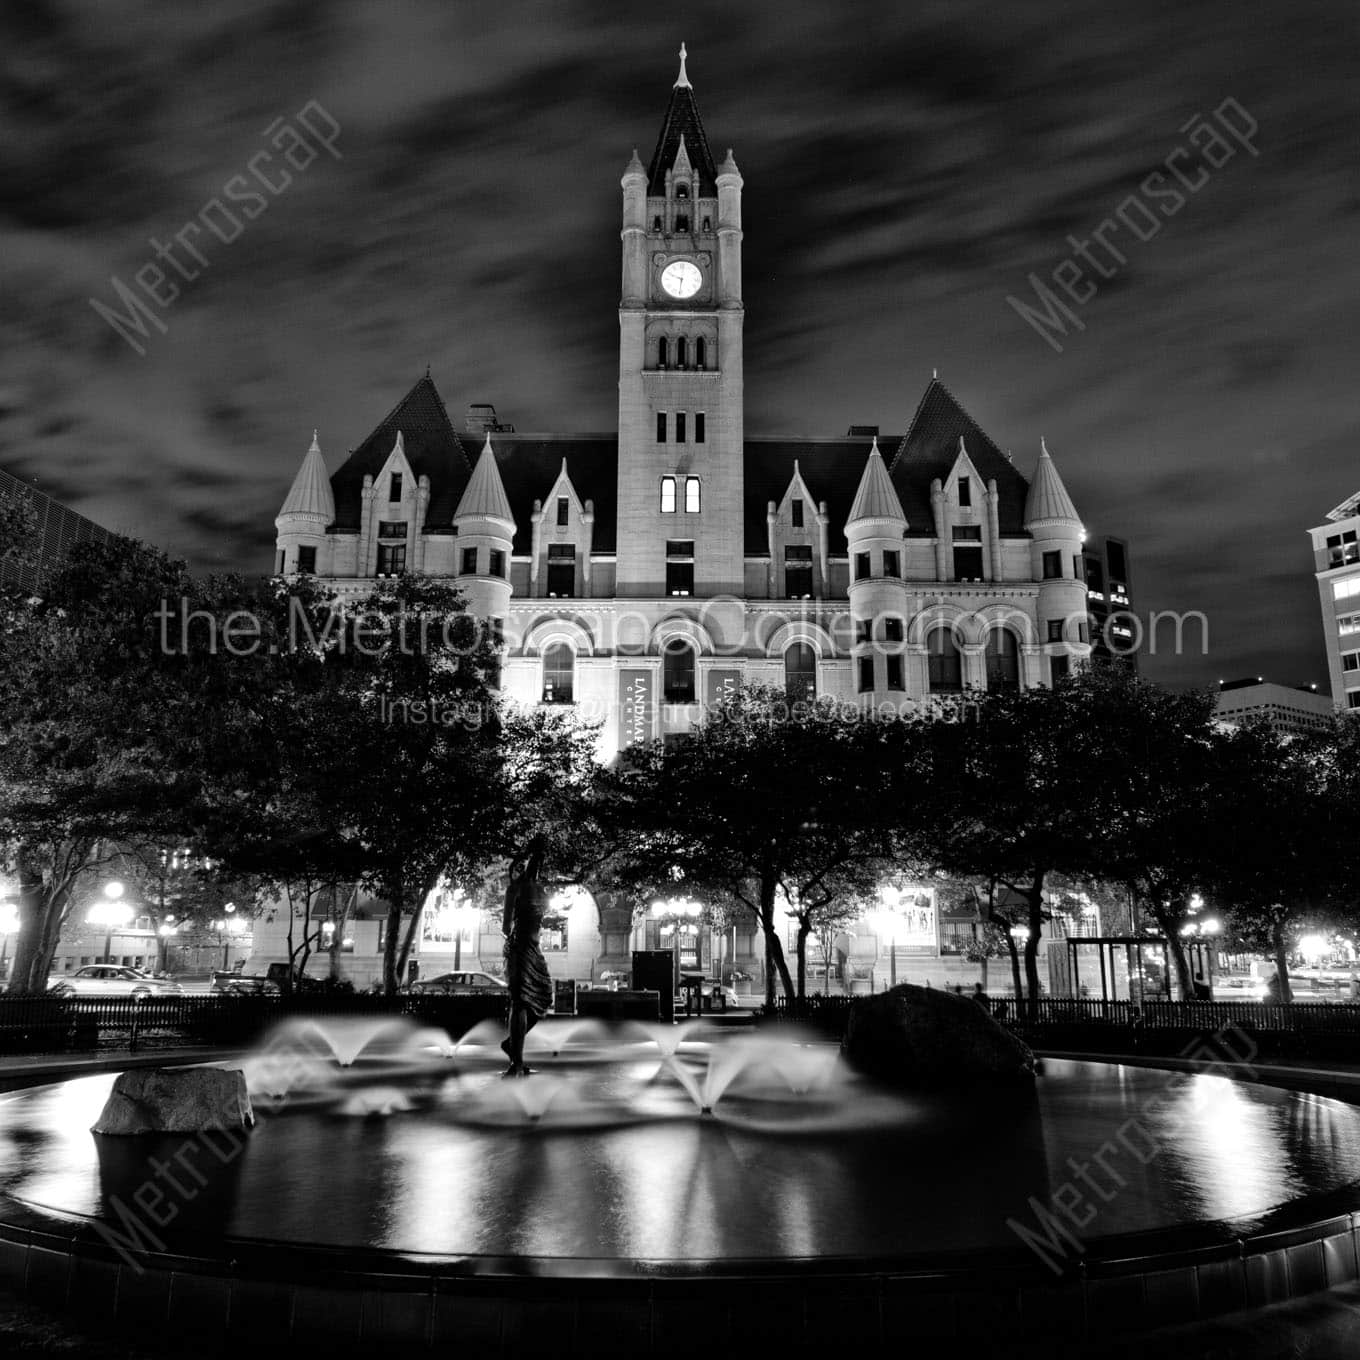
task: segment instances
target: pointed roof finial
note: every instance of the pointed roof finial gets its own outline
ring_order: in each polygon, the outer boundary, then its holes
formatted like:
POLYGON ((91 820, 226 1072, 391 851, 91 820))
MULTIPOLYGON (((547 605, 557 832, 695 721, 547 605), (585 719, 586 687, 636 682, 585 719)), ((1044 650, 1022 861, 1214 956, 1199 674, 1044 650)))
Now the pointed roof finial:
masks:
POLYGON ((681 87, 692 88, 686 70, 686 63, 687 53, 685 44, 682 42, 679 52, 680 60, 680 68, 678 77, 675 83, 675 87, 681 87))
POLYGON ((314 428, 311 445, 308 452, 320 452, 318 433, 318 429, 314 428))
POLYGON ((932 376, 933 380, 938 380, 938 368, 933 368, 932 372, 932 376))

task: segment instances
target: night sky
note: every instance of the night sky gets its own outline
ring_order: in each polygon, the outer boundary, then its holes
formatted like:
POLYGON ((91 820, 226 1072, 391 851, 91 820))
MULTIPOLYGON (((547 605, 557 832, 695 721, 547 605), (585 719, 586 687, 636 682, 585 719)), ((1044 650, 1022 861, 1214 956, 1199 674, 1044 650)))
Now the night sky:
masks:
POLYGON ((843 434, 850 422, 903 430, 934 370, 1028 476, 1043 435, 1090 530, 1129 538, 1138 609, 1203 610, 1210 620, 1210 655, 1146 660, 1145 673, 1181 684, 1258 673, 1286 682, 1326 681, 1306 530, 1360 485, 1360 192, 1357 187, 1360 8, 1351 0, 1110 3, 694 5, 676 19, 606 4, 232 2, 196 5, 30 0, 0 10, 0 463, 109 527, 141 536, 207 569, 269 570, 275 513, 316 426, 332 470, 429 366, 457 424, 467 402, 490 401, 521 430, 596 431, 616 428, 619 177, 634 146, 649 157, 685 40, 691 77, 716 158, 732 146, 744 177, 747 433, 843 434), (320 154, 229 243, 202 238, 207 265, 183 287, 138 356, 89 305, 156 258, 147 238, 169 239, 268 143, 265 128, 315 100, 340 122, 339 160, 320 154), (1082 307, 1058 354, 1006 303, 1056 267, 1188 139, 1181 125, 1230 99, 1256 120, 1259 155, 1179 162, 1211 179, 1146 241, 1110 235, 1127 259, 1082 307))

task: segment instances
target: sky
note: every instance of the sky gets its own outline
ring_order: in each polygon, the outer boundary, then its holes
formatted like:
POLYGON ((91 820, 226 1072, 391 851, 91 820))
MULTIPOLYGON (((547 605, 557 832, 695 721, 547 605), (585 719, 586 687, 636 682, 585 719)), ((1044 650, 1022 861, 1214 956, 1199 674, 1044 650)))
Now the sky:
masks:
POLYGON ((1287 683, 1327 682, 1307 529, 1360 487, 1360 185, 1360 9, 1350 0, 938 3, 620 5, 417 0, 218 0, 210 7, 113 0, 29 0, 0 8, 0 464, 106 526, 147 539, 205 570, 270 570, 274 516, 316 427, 332 471, 428 367, 456 421, 467 403, 490 400, 521 431, 602 431, 616 428, 620 176, 635 145, 647 160, 677 71, 680 41, 715 157, 732 147, 744 178, 747 434, 842 434, 851 423, 903 430, 934 370, 1027 476, 1044 438, 1090 531, 1128 539, 1135 608, 1205 614, 1209 651, 1143 657, 1144 673, 1180 685, 1258 674, 1287 683), (177 290, 135 351, 93 307, 158 259, 153 236, 195 277, 160 266, 177 290), (173 246, 174 235, 254 164, 279 187, 237 214, 239 233, 189 235, 205 264, 173 246), (1007 299, 1039 306, 1030 275, 1055 291, 1055 268, 1074 289, 1058 350, 1007 299), (1175 203, 1142 188, 1171 159, 1197 187, 1175 203), (281 183, 283 137, 319 131, 281 183), (1090 242, 1105 220, 1121 263, 1090 242))

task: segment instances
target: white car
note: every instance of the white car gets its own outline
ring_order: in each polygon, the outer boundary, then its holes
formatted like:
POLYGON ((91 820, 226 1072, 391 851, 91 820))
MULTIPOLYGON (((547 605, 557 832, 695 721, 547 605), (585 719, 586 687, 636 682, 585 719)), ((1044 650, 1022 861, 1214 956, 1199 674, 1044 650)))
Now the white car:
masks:
POLYGON ((475 970, 450 972, 411 983, 407 991, 414 994, 457 995, 482 995, 507 992, 507 985, 504 980, 484 972, 475 970))
POLYGON ((137 999, 183 995, 183 988, 177 983, 156 979, 132 967, 113 965, 87 965, 70 974, 49 978, 48 995, 78 997, 131 997, 137 999))

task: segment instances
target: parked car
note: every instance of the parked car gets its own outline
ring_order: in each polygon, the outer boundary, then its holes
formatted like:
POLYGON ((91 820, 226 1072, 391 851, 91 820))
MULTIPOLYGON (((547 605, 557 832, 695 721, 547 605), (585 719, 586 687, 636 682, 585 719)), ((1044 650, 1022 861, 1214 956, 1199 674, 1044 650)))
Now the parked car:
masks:
POLYGON ((68 975, 61 975, 49 978, 48 995, 78 997, 132 997, 139 1000, 154 997, 183 995, 183 988, 176 982, 155 978, 133 967, 111 965, 87 965, 68 975))
POLYGON ((277 980, 262 975, 247 975, 220 971, 214 973, 211 990, 215 994, 237 996, 264 995, 279 995, 282 987, 277 980))
POLYGON ((482 971, 456 971, 419 980, 409 985, 407 991, 412 994, 459 995, 485 995, 491 993, 502 993, 508 990, 504 980, 482 971))

